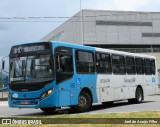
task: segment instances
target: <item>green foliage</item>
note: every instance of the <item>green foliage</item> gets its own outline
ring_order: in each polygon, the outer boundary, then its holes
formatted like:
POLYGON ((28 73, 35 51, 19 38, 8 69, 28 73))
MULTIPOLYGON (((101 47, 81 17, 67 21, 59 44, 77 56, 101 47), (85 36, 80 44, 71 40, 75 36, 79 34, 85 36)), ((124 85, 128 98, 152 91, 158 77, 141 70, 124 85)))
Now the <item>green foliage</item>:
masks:
POLYGON ((0 87, 1 89, 4 82, 2 78, 0 78, 0 87))

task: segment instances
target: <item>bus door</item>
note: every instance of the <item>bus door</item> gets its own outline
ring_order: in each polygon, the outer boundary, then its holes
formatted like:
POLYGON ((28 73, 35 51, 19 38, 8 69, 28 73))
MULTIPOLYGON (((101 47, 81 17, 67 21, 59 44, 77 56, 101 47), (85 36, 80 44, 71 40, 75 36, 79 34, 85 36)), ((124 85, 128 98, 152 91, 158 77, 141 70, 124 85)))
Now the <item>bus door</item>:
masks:
POLYGON ((58 94, 59 106, 66 106, 70 105, 71 101, 71 94, 70 90, 72 86, 75 82, 74 81, 76 80, 72 79, 75 77, 73 77, 74 73, 73 68, 73 57, 72 50, 71 48, 63 47, 58 47, 57 49, 56 47, 55 53, 55 57, 56 73, 56 84, 58 88, 58 94))

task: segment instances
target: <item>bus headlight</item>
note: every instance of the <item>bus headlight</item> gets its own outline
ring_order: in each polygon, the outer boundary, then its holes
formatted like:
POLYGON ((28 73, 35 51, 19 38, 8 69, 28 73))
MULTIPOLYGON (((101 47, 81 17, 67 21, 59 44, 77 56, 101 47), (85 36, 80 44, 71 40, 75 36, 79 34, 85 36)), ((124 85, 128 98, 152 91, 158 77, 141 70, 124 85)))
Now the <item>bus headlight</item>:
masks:
POLYGON ((49 90, 42 94, 41 99, 42 99, 46 97, 51 94, 54 90, 53 88, 49 90))

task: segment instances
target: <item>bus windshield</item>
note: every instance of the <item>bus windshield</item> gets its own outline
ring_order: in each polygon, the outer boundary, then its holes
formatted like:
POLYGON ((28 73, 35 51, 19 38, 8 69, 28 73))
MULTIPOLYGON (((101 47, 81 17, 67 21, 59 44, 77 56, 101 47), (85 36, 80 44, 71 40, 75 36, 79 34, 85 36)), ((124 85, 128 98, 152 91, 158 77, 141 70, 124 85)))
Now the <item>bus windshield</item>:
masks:
POLYGON ((31 56, 15 57, 10 59, 10 82, 26 82, 24 83, 32 82, 32 83, 36 82, 40 82, 47 81, 53 79, 53 60, 51 56, 51 55, 47 54, 49 55, 37 55, 31 56))

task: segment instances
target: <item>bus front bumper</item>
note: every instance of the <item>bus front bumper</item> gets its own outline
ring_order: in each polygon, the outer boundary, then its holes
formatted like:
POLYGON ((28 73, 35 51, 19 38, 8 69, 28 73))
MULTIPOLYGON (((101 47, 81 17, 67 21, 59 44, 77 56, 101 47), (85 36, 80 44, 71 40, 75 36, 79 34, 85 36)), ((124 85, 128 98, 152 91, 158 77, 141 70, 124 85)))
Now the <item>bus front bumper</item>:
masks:
POLYGON ((12 99, 8 97, 8 103, 9 107, 14 108, 36 108, 34 109, 42 108, 53 107, 57 107, 57 106, 54 100, 50 98, 52 98, 52 97, 50 94, 49 96, 43 99, 27 99, 29 100, 25 99, 27 100, 22 100, 12 99))

